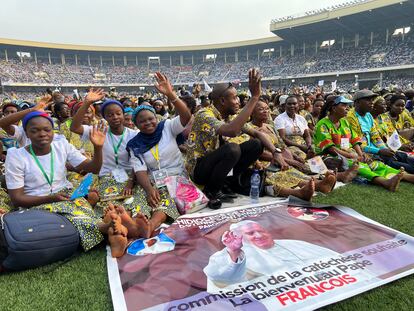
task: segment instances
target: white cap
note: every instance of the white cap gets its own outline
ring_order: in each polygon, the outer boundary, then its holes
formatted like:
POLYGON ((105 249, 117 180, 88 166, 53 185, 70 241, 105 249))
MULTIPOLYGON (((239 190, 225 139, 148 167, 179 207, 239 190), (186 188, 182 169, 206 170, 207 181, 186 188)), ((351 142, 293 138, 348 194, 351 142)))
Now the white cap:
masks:
POLYGON ((286 101, 289 96, 290 95, 281 95, 279 98, 279 105, 285 104, 286 101))

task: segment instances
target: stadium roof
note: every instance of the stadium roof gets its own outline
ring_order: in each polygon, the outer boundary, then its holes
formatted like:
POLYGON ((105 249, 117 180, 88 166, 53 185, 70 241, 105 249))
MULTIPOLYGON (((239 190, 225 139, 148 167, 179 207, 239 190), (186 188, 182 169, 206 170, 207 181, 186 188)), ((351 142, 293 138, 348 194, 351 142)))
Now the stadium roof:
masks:
POLYGON ((414 7, 414 1, 404 0, 367 0, 348 5, 338 6, 327 9, 317 10, 296 16, 292 16, 271 21, 270 30, 275 34, 285 40, 289 41, 308 40, 314 38, 318 39, 332 37, 336 37, 339 35, 352 35, 356 33, 375 31, 382 30, 388 28, 393 31, 392 27, 403 27, 413 25, 414 7))
POLYGON ((218 44, 199 45, 187 46, 178 46, 156 47, 123 47, 101 46, 84 45, 62 44, 43 42, 30 41, 0 38, 0 44, 3 45, 18 46, 42 48, 56 49, 67 50, 88 51, 113 52, 184 52, 221 49, 227 49, 260 45, 281 41, 280 37, 274 36, 266 38, 218 44))

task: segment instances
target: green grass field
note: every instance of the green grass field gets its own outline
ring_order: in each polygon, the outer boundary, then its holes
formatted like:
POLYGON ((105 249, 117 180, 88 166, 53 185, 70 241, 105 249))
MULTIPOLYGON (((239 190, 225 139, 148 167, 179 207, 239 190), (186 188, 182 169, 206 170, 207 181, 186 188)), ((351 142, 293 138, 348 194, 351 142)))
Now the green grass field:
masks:
MULTIPOLYGON (((62 265, 57 264, 29 271, 0 276, 0 291, 1 295, 0 310, 89 310, 112 310, 112 306, 106 269, 106 250, 102 247, 81 255, 62 265)), ((361 185, 350 185, 338 189, 328 196, 318 196, 314 201, 318 203, 337 204, 351 207, 362 214, 390 227, 414 236, 414 185, 402 184, 397 193, 390 193, 377 187, 361 185)), ((410 276, 339 303, 323 308, 327 310, 401 310, 413 310, 414 292, 414 277, 410 276)))

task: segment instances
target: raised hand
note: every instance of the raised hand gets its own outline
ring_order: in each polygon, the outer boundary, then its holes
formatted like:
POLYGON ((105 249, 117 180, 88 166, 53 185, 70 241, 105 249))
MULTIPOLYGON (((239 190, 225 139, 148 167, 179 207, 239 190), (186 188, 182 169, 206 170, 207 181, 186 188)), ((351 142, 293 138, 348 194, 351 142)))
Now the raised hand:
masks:
POLYGON ((234 233, 235 232, 229 231, 225 231, 222 237, 222 242, 226 247, 228 251, 232 252, 236 252, 240 251, 243 245, 242 238, 242 236, 239 236, 234 233))
POLYGON ((51 102, 52 100, 52 96, 49 94, 47 94, 42 97, 33 109, 37 111, 44 111, 51 102))
POLYGON ((104 90, 102 89, 97 89, 91 88, 84 100, 85 104, 89 104, 89 105, 97 101, 102 100, 105 96, 104 90))
POLYGON ((166 76, 160 72, 156 72, 155 74, 156 82, 154 85, 155 87, 158 91, 159 92, 165 95, 169 98, 174 97, 174 91, 172 86, 170 82, 166 76))
POLYGON ((258 70, 254 68, 249 70, 249 89, 252 96, 253 97, 259 97, 261 94, 261 75, 260 75, 258 70))
POLYGON ((104 123, 100 123, 99 125, 96 125, 92 127, 92 130, 90 134, 90 140, 95 147, 102 147, 105 141, 106 135, 108 128, 104 123))

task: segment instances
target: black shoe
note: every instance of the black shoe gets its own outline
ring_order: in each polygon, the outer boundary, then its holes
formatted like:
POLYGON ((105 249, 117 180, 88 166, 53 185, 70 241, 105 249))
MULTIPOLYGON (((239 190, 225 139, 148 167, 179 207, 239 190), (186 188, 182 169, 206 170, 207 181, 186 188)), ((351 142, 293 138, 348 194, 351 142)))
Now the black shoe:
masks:
POLYGON ((222 205, 222 203, 219 199, 215 199, 214 198, 210 199, 207 205, 208 208, 215 210, 220 209, 222 205))
POLYGON ((234 203, 234 202, 233 198, 232 198, 226 194, 225 194, 221 191, 216 192, 218 193, 213 194, 213 197, 218 199, 223 203, 234 203))
POLYGON ((223 194, 224 194, 228 197, 234 199, 235 199, 239 196, 235 193, 234 193, 228 185, 224 185, 222 189, 223 194))

